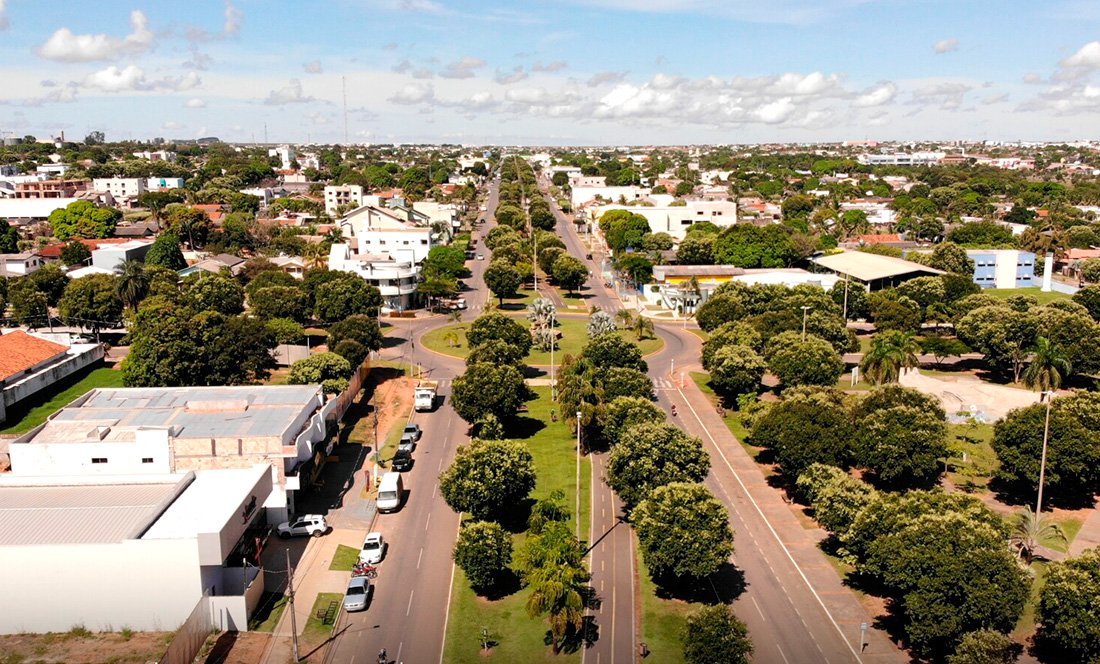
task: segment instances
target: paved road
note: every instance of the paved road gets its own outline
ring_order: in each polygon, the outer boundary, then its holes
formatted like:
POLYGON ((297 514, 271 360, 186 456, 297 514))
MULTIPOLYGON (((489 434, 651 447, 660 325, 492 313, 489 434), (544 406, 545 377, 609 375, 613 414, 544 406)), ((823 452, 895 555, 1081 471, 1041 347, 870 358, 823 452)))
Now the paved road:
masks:
MULTIPOLYGON (((467 441, 466 426, 448 402, 452 379, 464 370, 464 361, 424 350, 416 341, 426 331, 449 322, 445 317, 395 322, 402 330, 395 335, 407 341, 384 352, 382 356, 420 365, 428 377, 440 381, 440 395, 435 412, 413 413, 412 421, 420 424, 424 433, 414 454, 415 466, 403 476, 408 499, 400 511, 380 515, 374 528, 384 534, 388 547, 376 581, 374 594, 366 612, 344 615, 327 661, 341 664, 376 663, 377 652, 384 647, 392 662, 433 663, 442 661, 453 572, 451 553, 461 518, 449 508, 438 491, 438 474, 452 461, 457 446, 467 441)), ((481 278, 487 261, 470 263, 473 276, 467 280, 471 290, 464 293, 468 306, 465 316, 472 317, 484 306, 486 291, 481 278)), ((491 187, 487 214, 490 218, 496 206, 496 184, 491 187)), ((482 236, 489 226, 483 225, 477 234, 482 236)))

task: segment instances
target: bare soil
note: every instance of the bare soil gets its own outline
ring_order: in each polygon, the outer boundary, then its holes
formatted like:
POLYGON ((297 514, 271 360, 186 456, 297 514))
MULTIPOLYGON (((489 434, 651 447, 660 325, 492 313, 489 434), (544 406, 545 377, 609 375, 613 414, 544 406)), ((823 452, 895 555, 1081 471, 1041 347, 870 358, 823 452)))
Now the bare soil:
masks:
POLYGON ((254 632, 226 632, 210 638, 214 640, 208 655, 202 661, 206 664, 258 664, 262 661, 262 657, 272 635, 268 633, 254 632))
POLYGON ((158 661, 166 650, 173 633, 169 632, 135 632, 126 637, 119 633, 90 633, 86 637, 77 632, 63 633, 0 635, 0 662, 28 662, 85 664, 124 663, 130 662, 141 663, 158 661))

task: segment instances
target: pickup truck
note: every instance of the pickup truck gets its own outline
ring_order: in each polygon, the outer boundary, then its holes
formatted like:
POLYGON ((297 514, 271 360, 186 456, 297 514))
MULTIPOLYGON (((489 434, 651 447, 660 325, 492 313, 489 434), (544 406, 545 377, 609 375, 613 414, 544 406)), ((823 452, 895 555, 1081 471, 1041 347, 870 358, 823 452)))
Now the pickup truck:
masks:
POLYGON ((414 392, 414 409, 417 411, 429 411, 434 409, 436 394, 437 392, 438 382, 433 380, 422 380, 417 385, 414 392))

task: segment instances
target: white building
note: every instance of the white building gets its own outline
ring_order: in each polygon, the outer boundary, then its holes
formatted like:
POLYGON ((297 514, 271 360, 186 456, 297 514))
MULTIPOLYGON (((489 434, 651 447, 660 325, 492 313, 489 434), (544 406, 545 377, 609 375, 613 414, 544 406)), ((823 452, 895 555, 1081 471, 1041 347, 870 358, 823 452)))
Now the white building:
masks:
POLYGON ((884 200, 853 199, 852 201, 844 202, 840 204, 840 211, 856 210, 862 211, 866 214, 868 222, 875 225, 891 225, 895 223, 896 219, 896 211, 891 208, 889 202, 884 200))
POLYGON ((143 261, 153 244, 153 240, 133 240, 115 244, 104 244, 91 252, 91 266, 99 269, 114 272, 125 260, 136 260, 143 261))
POLYGON ((354 255, 387 255, 394 260, 419 264, 426 258, 431 248, 437 244, 437 239, 431 227, 418 225, 400 216, 397 211, 369 205, 365 205, 350 212, 337 222, 354 255))
POLYGON ((296 153, 293 147, 286 145, 282 145, 278 147, 268 150, 268 155, 280 158, 281 170, 291 170, 296 159, 296 153))
POLYGON ((153 161, 159 161, 174 162, 177 158, 177 153, 172 151, 162 150, 156 151, 144 151, 132 153, 135 158, 153 161))
POLYGON ((383 299, 385 309, 401 311, 413 308, 417 303, 417 287, 421 267, 407 260, 396 260, 389 255, 354 254, 349 244, 333 244, 330 248, 329 269, 354 273, 379 289, 383 299))
POLYGON ((654 283, 644 285, 641 296, 647 303, 679 313, 686 311, 692 314, 720 285, 731 282, 739 282, 751 285, 762 284, 776 284, 790 287, 807 284, 826 289, 832 288, 839 279, 836 275, 812 273, 798 268, 758 269, 744 269, 730 265, 655 265, 653 269, 654 283))
POLYGON ((574 171, 569 171, 569 183, 571 187, 594 188, 599 188, 606 187, 606 176, 584 176, 579 168, 574 171))
POLYGON ((47 219, 54 210, 65 208, 71 203, 82 199, 73 197, 51 198, 6 198, 0 197, 0 218, 6 219, 10 222, 21 221, 31 221, 47 219))
POLYGON ((36 172, 52 176, 63 176, 67 171, 71 169, 71 165, 63 163, 50 163, 46 164, 41 164, 36 168, 36 172))
POLYGON ((151 177, 146 179, 145 187, 147 191, 159 191, 173 189, 183 188, 185 181, 183 178, 165 178, 151 177))
POLYGON ((900 153, 882 154, 866 153, 860 154, 857 158, 858 163, 866 165, 887 165, 904 166, 937 165, 947 153, 941 152, 917 152, 915 153, 900 153))
POLYGON ((574 209, 578 209, 583 204, 599 198, 611 203, 621 200, 632 201, 643 197, 649 194, 649 189, 636 186, 601 186, 595 187, 573 186, 571 192, 571 202, 574 209))
POLYGON ((103 191, 108 192, 116 199, 135 199, 145 192, 146 184, 146 179, 140 178, 97 178, 93 180, 93 189, 96 191, 103 191))
POLYGON ((427 216, 429 224, 441 223, 445 224, 449 228, 457 228, 461 226, 457 207, 451 203, 441 203, 433 201, 417 201, 412 204, 413 209, 417 212, 427 216))
POLYGON ((359 185, 330 185, 324 187, 325 210, 330 215, 334 216, 338 214, 338 208, 350 205, 357 208, 364 204, 364 188, 359 185))
POLYGON ((17 254, 0 254, 0 277, 9 277, 24 276, 34 272, 40 268, 43 263, 42 259, 39 255, 32 252, 25 252, 17 254))
POLYGON ((690 200, 683 206, 637 206, 609 205, 597 207, 595 219, 597 222, 603 214, 611 210, 625 210, 646 217, 652 233, 667 233, 678 241, 683 239, 692 224, 708 221, 720 227, 730 226, 737 223, 737 204, 727 201, 712 201, 690 200))
POLYGON ((0 475, 0 569, 4 570, 5 611, 0 612, 0 634, 65 632, 77 624, 96 632, 129 629, 140 631, 174 631, 201 605, 220 629, 244 631, 264 591, 264 575, 255 562, 268 515, 262 507, 273 492, 271 475, 263 464, 246 468, 121 477, 100 476, 32 477, 20 474, 0 475))

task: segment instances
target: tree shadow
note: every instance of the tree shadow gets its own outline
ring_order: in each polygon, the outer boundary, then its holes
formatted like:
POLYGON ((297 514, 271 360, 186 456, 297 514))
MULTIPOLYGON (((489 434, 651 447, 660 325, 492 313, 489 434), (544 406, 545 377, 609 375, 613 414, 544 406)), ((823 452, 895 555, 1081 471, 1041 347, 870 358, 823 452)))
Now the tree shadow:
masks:
POLYGON ((539 378, 548 376, 548 371, 545 369, 529 365, 523 365, 523 374, 525 378, 539 378))
POLYGON ((657 587, 656 593, 659 598, 680 600, 691 603, 716 604, 727 604, 733 602, 748 588, 743 571, 732 563, 726 562, 713 574, 705 578, 680 577, 670 574, 651 577, 657 587))
MULTIPOLYGON (((1027 483, 1009 482, 995 476, 990 481, 988 485, 998 501, 1013 506, 1022 506, 1032 504, 1037 488, 1027 483)), ((1096 494, 1085 488, 1070 488, 1069 490, 1053 491, 1047 485, 1045 497, 1044 507, 1057 507, 1069 510, 1085 509, 1094 507, 1096 500, 1096 494)))
MULTIPOLYGON (((583 616, 580 629, 569 626, 559 645, 559 653, 572 654, 577 652, 583 647, 591 647, 598 638, 598 628, 592 616, 583 616)), ((552 631, 547 628, 543 640, 545 645, 553 647, 554 641, 552 631)))
POLYGON ((496 601, 514 594, 520 590, 522 586, 519 576, 512 569, 506 569, 498 576, 490 586, 475 589, 477 595, 491 601, 496 601))
POLYGON ((397 347, 407 342, 410 337, 400 334, 392 334, 383 336, 382 343, 382 348, 387 349, 397 347))
POLYGON ((510 506, 497 515, 497 520, 504 529, 513 534, 524 533, 527 529, 527 524, 536 501, 534 498, 526 498, 510 506))
POLYGON ((526 439, 533 436, 547 426, 545 422, 536 418, 523 415, 518 415, 510 420, 506 427, 506 434, 508 438, 515 439, 526 439))

